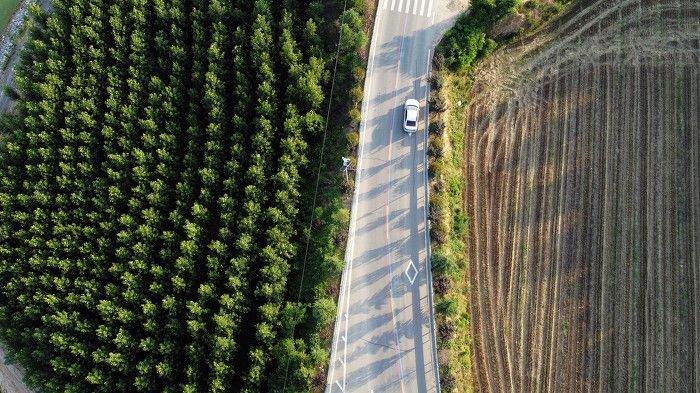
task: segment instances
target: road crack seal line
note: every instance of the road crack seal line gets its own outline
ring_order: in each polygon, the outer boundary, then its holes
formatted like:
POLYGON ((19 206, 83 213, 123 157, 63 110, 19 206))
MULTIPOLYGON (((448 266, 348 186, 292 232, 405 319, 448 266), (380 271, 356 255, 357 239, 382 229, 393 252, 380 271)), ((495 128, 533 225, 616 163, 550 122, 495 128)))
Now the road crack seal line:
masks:
POLYGON ((363 341, 372 345, 388 348, 394 350, 399 350, 399 352, 400 352, 399 348, 389 345, 379 343, 363 338, 359 338, 363 341))

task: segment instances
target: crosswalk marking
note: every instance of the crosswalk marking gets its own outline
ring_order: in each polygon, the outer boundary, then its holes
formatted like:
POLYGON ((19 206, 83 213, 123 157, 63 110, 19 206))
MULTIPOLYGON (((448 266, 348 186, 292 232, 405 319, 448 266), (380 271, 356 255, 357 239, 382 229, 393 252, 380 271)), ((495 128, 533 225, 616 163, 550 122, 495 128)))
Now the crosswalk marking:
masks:
POLYGON ((384 2, 381 6, 383 10, 389 10, 408 14, 424 16, 429 18, 433 16, 432 14, 433 0, 428 0, 428 8, 427 13, 425 12, 426 0, 413 0, 413 7, 411 8, 411 0, 405 0, 405 8, 404 5, 404 0, 399 0, 397 8, 396 0, 391 0, 391 4, 389 6, 389 0, 381 0, 384 2), (420 1, 420 7, 418 2, 420 1))

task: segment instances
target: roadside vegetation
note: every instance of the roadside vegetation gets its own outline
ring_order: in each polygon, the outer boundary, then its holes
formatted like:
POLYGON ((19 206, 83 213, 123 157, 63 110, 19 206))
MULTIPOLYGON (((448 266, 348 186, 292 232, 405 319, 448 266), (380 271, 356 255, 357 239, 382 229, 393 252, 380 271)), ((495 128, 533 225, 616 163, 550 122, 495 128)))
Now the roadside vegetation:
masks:
POLYGON ((433 69, 429 150, 431 198, 430 202, 433 280, 441 381, 442 389, 447 392, 468 392, 476 390, 473 368, 472 313, 469 305, 475 295, 470 288, 468 252, 471 222, 465 180, 465 112, 461 109, 468 105, 475 67, 493 51, 536 29, 562 11, 571 0, 534 0, 523 2, 516 0, 476 0, 471 2, 468 11, 457 19, 456 24, 445 35, 436 50, 433 69))
POLYGON ((364 2, 344 2, 158 0, 152 1, 54 0, 51 15, 33 14, 30 40, 17 71, 16 114, 2 119, 0 134, 0 339, 13 359, 25 367, 28 384, 46 392, 81 391, 309 391, 323 386, 348 217, 342 194, 348 186, 337 168, 348 147, 345 124, 359 105, 365 44, 364 2), (336 68, 336 39, 342 29, 336 68), (327 95, 335 77, 334 96, 327 95), (330 103, 330 123, 324 124, 330 103))

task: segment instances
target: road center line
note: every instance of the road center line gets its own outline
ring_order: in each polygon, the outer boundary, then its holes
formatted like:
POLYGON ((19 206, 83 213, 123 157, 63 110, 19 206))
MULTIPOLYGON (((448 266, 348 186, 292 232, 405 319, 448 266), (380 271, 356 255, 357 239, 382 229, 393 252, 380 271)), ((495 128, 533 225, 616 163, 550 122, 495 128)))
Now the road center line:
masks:
POLYGON ((408 17, 404 16, 404 23, 399 45, 395 77, 394 102, 392 109, 391 124, 388 135, 388 159, 387 157, 389 176, 387 190, 387 202, 385 208, 385 226, 386 246, 388 261, 388 266, 390 285, 390 292, 389 297, 396 346, 398 353, 400 391, 404 392, 403 380, 404 376, 402 358, 397 325, 393 298, 394 290, 394 283, 391 251, 389 248, 390 241, 389 230, 389 207, 391 200, 392 174, 392 142, 393 130, 395 126, 395 118, 398 101, 398 87, 402 52, 408 17))

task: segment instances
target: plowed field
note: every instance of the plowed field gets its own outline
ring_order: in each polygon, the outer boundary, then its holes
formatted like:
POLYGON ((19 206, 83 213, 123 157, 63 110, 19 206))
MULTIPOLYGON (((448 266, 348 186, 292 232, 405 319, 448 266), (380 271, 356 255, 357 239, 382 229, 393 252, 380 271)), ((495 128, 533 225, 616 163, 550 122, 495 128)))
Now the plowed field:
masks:
POLYGON ((700 392, 700 110, 700 2, 695 0, 625 1, 583 1, 552 25, 515 45, 494 54, 478 69, 467 110, 466 139, 467 208, 470 215, 469 267, 476 390, 484 391, 633 391, 700 392))

